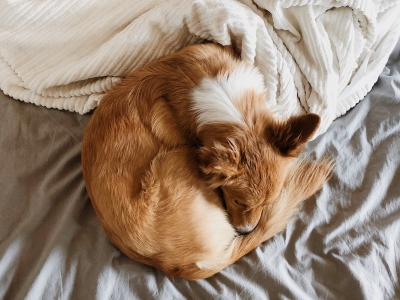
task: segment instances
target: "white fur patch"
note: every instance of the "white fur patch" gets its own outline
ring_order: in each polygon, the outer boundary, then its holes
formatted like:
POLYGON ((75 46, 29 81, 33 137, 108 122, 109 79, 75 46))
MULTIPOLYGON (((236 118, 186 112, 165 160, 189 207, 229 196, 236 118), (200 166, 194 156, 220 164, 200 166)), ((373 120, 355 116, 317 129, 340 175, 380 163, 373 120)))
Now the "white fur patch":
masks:
POLYGON ((250 225, 243 225, 245 226, 240 226, 236 228, 239 232, 243 233, 247 233, 251 232, 254 228, 254 226, 250 225))
POLYGON ((222 208, 209 202, 203 195, 200 194, 193 199, 192 209, 191 213, 192 219, 197 226, 196 236, 202 241, 203 247, 207 250, 203 259, 196 262, 198 267, 204 269, 214 269, 221 264, 225 258, 231 254, 228 251, 229 246, 236 235, 236 232, 230 224, 225 213, 222 208))
POLYGON ((215 78, 204 78, 192 93, 192 98, 193 104, 192 108, 198 115, 197 119, 199 129, 206 124, 215 123, 230 122, 244 124, 242 116, 236 105, 240 100, 240 96, 245 92, 249 90, 254 90, 263 94, 265 90, 264 78, 257 68, 242 62, 236 69, 231 72, 220 75, 215 78))

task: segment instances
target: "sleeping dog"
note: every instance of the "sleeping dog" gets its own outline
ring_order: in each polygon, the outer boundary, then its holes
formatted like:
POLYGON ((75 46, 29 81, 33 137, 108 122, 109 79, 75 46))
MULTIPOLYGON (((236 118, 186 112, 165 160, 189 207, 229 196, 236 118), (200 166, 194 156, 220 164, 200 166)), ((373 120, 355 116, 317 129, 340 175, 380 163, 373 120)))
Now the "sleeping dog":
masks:
POLYGON ((300 202, 316 192, 328 178, 332 165, 330 159, 314 162, 297 159, 299 152, 318 127, 319 117, 313 113, 292 117, 285 121, 278 121, 266 107, 263 78, 255 67, 240 60, 232 48, 211 44, 190 46, 172 55, 149 64, 123 79, 103 98, 86 128, 82 144, 82 163, 85 182, 91 201, 110 240, 128 256, 137 261, 157 267, 169 275, 192 279, 209 277, 235 261, 284 228, 300 202))

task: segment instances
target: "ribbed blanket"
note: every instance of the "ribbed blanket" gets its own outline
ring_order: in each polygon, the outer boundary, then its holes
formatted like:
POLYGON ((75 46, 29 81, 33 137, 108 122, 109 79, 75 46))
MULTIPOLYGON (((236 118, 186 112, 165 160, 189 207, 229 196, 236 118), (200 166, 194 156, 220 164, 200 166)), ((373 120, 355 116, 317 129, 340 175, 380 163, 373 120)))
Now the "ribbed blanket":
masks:
POLYGON ((64 109, 84 114, 95 108, 103 95, 118 78, 157 58, 167 55, 187 45, 207 40, 225 45, 234 44, 241 52, 242 58, 256 64, 264 75, 267 89, 267 104, 283 117, 308 111, 319 114, 323 121, 316 136, 324 132, 335 118, 345 113, 365 96, 377 79, 400 35, 400 0, 338 0, 334 1, 312 0, 275 1, 249 0, 236 1, 224 0, 129 0, 100 1, 94 0, 45 1, 0 1, 0 88, 13 98, 51 108, 64 109))

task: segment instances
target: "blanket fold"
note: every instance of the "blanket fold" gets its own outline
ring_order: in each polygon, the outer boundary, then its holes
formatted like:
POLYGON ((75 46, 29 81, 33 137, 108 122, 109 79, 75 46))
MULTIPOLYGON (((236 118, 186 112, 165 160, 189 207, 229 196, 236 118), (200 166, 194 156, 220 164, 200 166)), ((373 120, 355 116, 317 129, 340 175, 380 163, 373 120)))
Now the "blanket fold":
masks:
POLYGON ((313 112, 321 115, 322 123, 315 137, 324 132, 334 119, 345 113, 365 96, 377 79, 400 35, 400 2, 393 0, 370 1, 364 0, 315 1, 311 0, 276 1, 248 0, 237 1, 225 0, 168 0, 103 1, 84 0, 80 1, 5 1, 0 3, 0 88, 11 97, 27 102, 52 108, 63 109, 83 114, 95 108, 104 94, 118 78, 157 58, 170 54, 187 45, 207 40, 225 45, 234 44, 241 52, 241 56, 259 67, 265 78, 268 96, 266 102, 283 118, 306 112, 313 112))

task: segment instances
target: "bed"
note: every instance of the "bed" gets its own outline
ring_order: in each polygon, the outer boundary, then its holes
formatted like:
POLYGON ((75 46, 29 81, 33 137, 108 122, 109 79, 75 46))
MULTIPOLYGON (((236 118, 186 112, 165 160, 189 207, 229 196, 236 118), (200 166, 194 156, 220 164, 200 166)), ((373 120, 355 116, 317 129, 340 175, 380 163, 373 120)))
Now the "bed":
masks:
POLYGON ((400 40, 396 45, 378 79, 368 94, 355 106, 329 124, 325 131, 307 145, 305 155, 335 157, 336 163, 332 177, 324 187, 301 206, 296 216, 284 230, 235 263, 209 279, 192 281, 166 277, 161 271, 130 260, 110 243, 99 222, 86 192, 81 170, 80 149, 83 131, 91 115, 52 109, 18 101, 0 93, 0 299, 374 299, 400 299, 400 50, 400 40))

